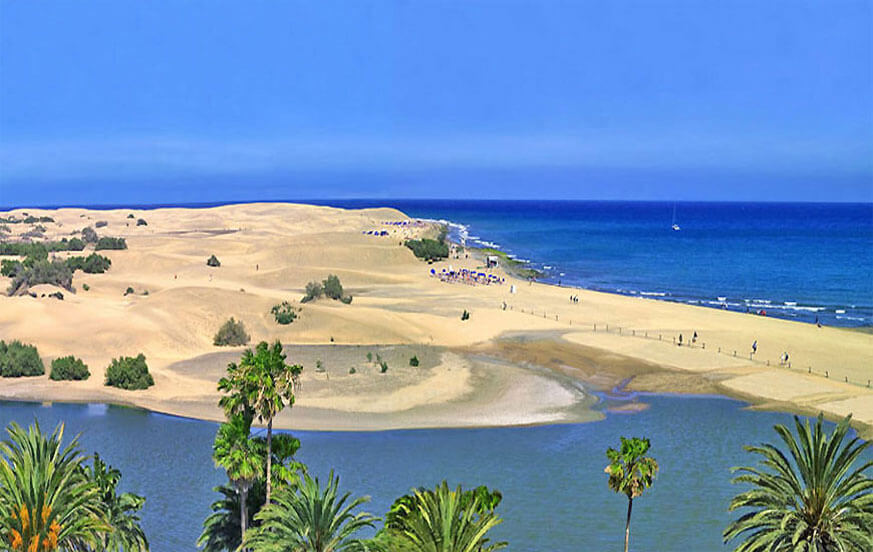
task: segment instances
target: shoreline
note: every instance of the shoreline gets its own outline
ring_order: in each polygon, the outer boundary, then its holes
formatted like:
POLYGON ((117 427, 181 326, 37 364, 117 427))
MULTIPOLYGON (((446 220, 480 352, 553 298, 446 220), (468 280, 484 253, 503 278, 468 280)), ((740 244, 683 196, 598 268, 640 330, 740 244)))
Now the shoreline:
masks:
MULTIPOLYGON (((229 314, 245 321, 253 341, 280 339, 305 359, 305 374, 312 376, 287 424, 294 429, 367 431, 408 427, 490 427, 536 425, 580 421, 571 400, 555 381, 566 377, 606 391, 629 376, 630 392, 714 393, 758 407, 805 413, 820 409, 832 418, 854 410, 855 425, 870 435, 873 424, 873 390, 844 382, 873 377, 873 334, 730 312, 667 301, 573 288, 582 301, 569 304, 563 286, 520 280, 505 272, 506 285, 472 286, 442 282, 426 275, 430 267, 397 242, 414 229, 392 229, 392 235, 380 239, 360 234, 389 221, 415 220, 394 209, 347 210, 321 206, 261 203, 197 209, 161 208, 141 213, 149 226, 129 226, 130 209, 99 211, 73 209, 45 212, 59 218, 53 231, 58 237, 94 220, 107 219, 110 234, 128 238, 129 250, 104 252, 114 261, 106 274, 76 276, 74 283, 91 285, 59 303, 52 299, 0 297, 0 334, 36 344, 45 361, 69 354, 83 357, 93 370, 88 382, 49 382, 46 376, 18 381, 0 380, 0 397, 17 400, 114 403, 197 419, 219 420, 215 373, 243 349, 220 350, 211 345, 211 333, 229 314), (271 305, 288 297, 296 302, 306 281, 323 278, 328 272, 338 274, 355 299, 349 307, 322 300, 302 305, 301 318, 289 326, 277 326, 268 314, 271 305), (144 352, 158 384, 134 398, 102 385, 102 368, 113 357, 144 352), (433 348, 476 355, 503 348, 509 357, 495 355, 509 366, 469 367, 465 357, 411 371, 403 359, 433 348), (362 359, 365 349, 398 349, 387 376, 380 376, 362 359), (636 335, 691 336, 692 328, 710 348, 679 347, 636 335), (828 379, 775 365, 782 350, 790 350, 797 366, 828 367, 828 379), (715 345, 742 352, 754 339, 762 344, 755 361, 715 352, 715 345), (311 371, 317 356, 331 354, 329 384, 311 371), (223 261, 220 270, 206 268, 204 259, 214 251, 223 261), (120 292, 128 286, 152 292, 128 297, 120 292), (371 403, 362 423, 354 405, 371 403), (543 407, 537 393, 545 389, 551 402, 543 407), (469 323, 459 320, 462 309, 474 313, 469 323), (534 346, 506 345, 513 340, 536 342, 534 346), (350 365, 359 369, 357 379, 346 375, 350 365)), ((477 268, 477 259, 435 262, 477 268)))

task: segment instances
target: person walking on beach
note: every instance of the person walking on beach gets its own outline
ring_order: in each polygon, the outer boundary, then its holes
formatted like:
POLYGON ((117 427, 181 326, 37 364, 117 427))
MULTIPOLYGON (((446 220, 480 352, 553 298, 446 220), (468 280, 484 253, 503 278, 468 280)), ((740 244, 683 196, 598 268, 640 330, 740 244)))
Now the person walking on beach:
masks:
POLYGON ((757 348, 757 340, 755 340, 752 345, 752 354, 756 354, 757 348))
POLYGON ((682 342, 683 338, 682 334, 680 333, 678 337, 678 346, 682 347, 682 342))
POLYGON ((692 344, 696 343, 698 336, 697 332, 695 330, 692 337, 692 344))

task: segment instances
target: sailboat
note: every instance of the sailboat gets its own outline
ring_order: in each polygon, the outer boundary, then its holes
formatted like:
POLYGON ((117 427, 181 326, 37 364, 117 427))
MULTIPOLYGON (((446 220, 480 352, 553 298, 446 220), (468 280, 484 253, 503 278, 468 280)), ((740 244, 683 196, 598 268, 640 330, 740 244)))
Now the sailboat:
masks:
POLYGON ((672 224, 672 230, 675 231, 680 231, 681 229, 679 225, 677 224, 676 219, 676 207, 674 203, 673 215, 672 224))

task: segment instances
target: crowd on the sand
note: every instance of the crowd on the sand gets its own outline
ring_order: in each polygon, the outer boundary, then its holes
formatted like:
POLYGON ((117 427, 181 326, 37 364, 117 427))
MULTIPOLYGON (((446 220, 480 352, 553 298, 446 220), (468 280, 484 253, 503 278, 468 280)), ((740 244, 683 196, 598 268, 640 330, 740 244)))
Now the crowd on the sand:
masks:
POLYGON ((475 269, 466 269, 464 268, 456 270, 451 267, 447 268, 442 268, 438 273, 435 268, 430 269, 430 275, 448 283, 461 283, 471 285, 501 285, 505 283, 505 278, 489 273, 479 271, 475 269))

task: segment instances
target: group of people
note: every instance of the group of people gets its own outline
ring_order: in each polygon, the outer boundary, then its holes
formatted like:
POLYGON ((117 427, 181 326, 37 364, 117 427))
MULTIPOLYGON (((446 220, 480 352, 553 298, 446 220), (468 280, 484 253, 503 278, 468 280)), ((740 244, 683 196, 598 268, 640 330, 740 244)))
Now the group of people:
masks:
MULTIPOLYGON (((698 335, 696 331, 694 331, 691 340, 691 344, 695 344, 698 338, 698 335)), ((682 346, 683 342, 683 335, 680 333, 678 336, 677 346, 682 346)))
POLYGON ((434 269, 430 269, 430 276, 439 278, 441 281, 449 283, 464 283, 470 285, 499 285, 505 283, 505 278, 499 277, 493 274, 467 269, 461 269, 457 270, 444 268, 439 272, 434 269))
POLYGON ((571 295, 570 298, 570 302, 578 304, 579 303, 579 299, 578 295, 571 295))

